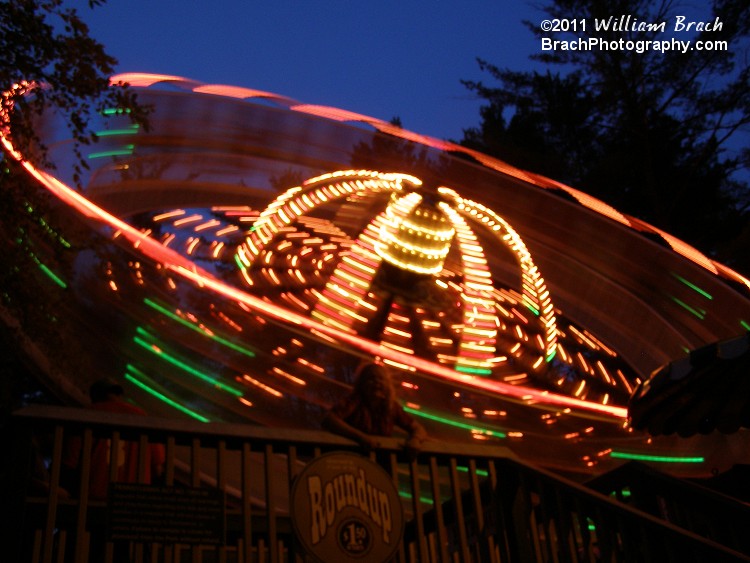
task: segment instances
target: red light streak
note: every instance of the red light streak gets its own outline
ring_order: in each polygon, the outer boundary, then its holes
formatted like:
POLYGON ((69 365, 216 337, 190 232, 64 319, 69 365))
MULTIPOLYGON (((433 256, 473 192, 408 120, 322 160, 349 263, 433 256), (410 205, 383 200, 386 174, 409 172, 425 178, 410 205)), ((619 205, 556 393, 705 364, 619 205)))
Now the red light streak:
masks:
POLYGON ((179 76, 159 74, 141 73, 124 73, 112 77, 110 81, 111 83, 115 83, 119 81, 128 83, 133 87, 148 87, 159 82, 174 81, 186 84, 195 84, 195 82, 179 76))
POLYGON ((97 206, 78 192, 44 171, 39 170, 24 159, 3 135, 0 140, 8 152, 21 163, 28 173, 60 200, 100 226, 107 226, 117 231, 144 255, 161 263, 163 267, 203 289, 245 305, 249 311, 259 311, 281 324, 301 327, 324 336, 334 342, 343 343, 368 354, 382 358, 394 364, 405 366, 409 369, 415 369, 456 385, 499 395, 515 401, 533 400, 535 406, 550 408, 566 407, 601 416, 605 419, 626 419, 628 409, 583 400, 529 388, 513 386, 503 382, 468 376, 436 363, 395 350, 390 350, 384 346, 371 341, 326 325, 254 296, 220 281, 188 259, 97 206))
POLYGON ((284 100, 285 98, 273 93, 241 87, 225 85, 204 85, 193 88, 193 92, 212 94, 240 99, 253 98, 270 98, 276 100, 284 100))

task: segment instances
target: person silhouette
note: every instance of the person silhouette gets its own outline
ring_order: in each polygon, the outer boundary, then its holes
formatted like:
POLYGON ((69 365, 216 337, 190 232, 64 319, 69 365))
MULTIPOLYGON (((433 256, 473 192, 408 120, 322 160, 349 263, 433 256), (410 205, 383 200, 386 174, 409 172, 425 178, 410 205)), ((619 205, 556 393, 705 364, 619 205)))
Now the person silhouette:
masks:
POLYGON ((397 426, 409 434, 404 447, 411 454, 417 453, 426 437, 426 431, 396 400, 390 372, 386 366, 374 363, 366 363, 359 367, 352 392, 330 409, 323 420, 323 427, 335 433, 355 440, 368 451, 380 446, 379 437, 390 437, 397 426))

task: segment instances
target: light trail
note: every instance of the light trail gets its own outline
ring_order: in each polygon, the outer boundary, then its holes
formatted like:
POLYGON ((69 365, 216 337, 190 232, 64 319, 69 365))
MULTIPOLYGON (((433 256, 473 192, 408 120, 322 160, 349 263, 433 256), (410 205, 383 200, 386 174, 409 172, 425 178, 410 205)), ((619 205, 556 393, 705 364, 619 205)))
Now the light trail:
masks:
POLYGON ((536 408, 571 408, 574 415, 592 416, 615 422, 623 422, 627 416, 627 408, 600 404, 523 386, 514 386, 497 381, 465 375, 433 362, 394 350, 355 335, 342 332, 235 288, 219 280, 193 262, 96 205, 68 185, 24 160, 4 135, 0 140, 7 151, 43 186, 59 199, 85 217, 113 230, 133 245, 134 250, 162 264, 162 266, 204 290, 208 290, 242 304, 282 325, 289 325, 319 333, 367 354, 410 366, 441 379, 463 387, 497 395, 536 408))

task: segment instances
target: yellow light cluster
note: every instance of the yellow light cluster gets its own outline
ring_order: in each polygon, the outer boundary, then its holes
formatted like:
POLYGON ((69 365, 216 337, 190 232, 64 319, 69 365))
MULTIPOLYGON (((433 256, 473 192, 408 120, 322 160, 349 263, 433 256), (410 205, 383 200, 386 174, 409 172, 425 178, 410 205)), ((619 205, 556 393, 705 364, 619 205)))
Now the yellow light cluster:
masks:
POLYGON ((422 197, 413 192, 402 197, 392 196, 392 201, 386 209, 384 223, 380 232, 380 238, 374 250, 386 261, 397 267, 418 273, 432 275, 442 271, 444 261, 450 249, 450 244, 455 233, 454 229, 446 225, 447 221, 443 213, 420 204, 422 197))
POLYGON ((533 262, 531 255, 518 233, 501 217, 492 210, 478 203, 461 198, 456 192, 447 188, 440 188, 440 193, 453 198, 459 211, 481 222, 497 236, 517 257, 522 273, 522 293, 523 301, 532 309, 537 312, 541 321, 545 327, 545 354, 547 359, 551 359, 556 352, 557 331, 553 305, 544 280, 533 262))
POLYGON ((492 360, 495 355, 495 348, 498 322, 493 294, 492 280, 482 247, 474 234, 460 215, 446 203, 441 203, 441 209, 449 218, 455 229, 464 265, 464 280, 461 294, 464 302, 463 326, 457 364, 465 368, 492 369, 492 360))
POLYGON ((381 259, 401 269, 428 275, 440 274, 455 237, 461 254, 463 278, 460 289, 464 319, 456 335, 461 339, 455 365, 482 373, 490 373, 496 362, 496 340, 499 323, 491 273, 482 247, 466 219, 474 220, 490 232, 516 255, 521 269, 521 300, 538 315, 545 328, 542 346, 547 361, 554 357, 557 335, 552 303, 544 282, 520 236, 497 214, 482 205, 463 199, 453 190, 444 187, 438 188, 443 201, 436 206, 425 204, 419 192, 410 191, 404 195, 403 186, 414 188, 422 183, 419 179, 404 174, 386 174, 369 171, 348 170, 335 172, 310 179, 279 196, 260 216, 238 251, 238 262, 248 266, 265 251, 272 240, 314 208, 325 203, 363 193, 392 192, 391 201, 384 212, 375 217, 337 266, 311 313, 313 318, 347 333, 356 332, 355 326, 366 322, 371 313, 371 303, 367 293, 381 259))
POLYGON ((419 179, 406 174, 392 173, 384 173, 362 170, 345 170, 322 175, 305 181, 302 186, 292 187, 278 197, 263 211, 255 222, 243 245, 244 251, 243 262, 246 267, 250 267, 250 262, 261 253, 263 249, 275 236, 278 232, 308 211, 322 204, 358 193, 384 191, 401 191, 404 183, 414 186, 422 184, 419 179))

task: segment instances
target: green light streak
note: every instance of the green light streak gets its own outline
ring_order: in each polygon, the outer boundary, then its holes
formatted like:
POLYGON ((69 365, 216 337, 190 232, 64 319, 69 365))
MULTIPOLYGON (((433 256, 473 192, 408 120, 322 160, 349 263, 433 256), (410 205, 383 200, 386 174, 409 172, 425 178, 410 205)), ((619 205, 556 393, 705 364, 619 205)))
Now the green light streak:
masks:
POLYGON ((235 254, 234 259, 236 263, 241 271, 246 271, 247 267, 244 264, 240 258, 238 254, 235 254))
POLYGON ((48 267, 39 260, 35 254, 29 253, 31 258, 37 265, 43 273, 59 286, 64 289, 67 289, 67 284, 48 267))
MULTIPOLYGON (((196 369, 188 364, 165 352, 157 344, 158 350, 150 343, 136 336, 133 340, 137 344, 165 361, 195 377, 224 391, 238 397, 242 397, 244 392, 231 386, 224 384, 216 378, 206 374, 196 369)), ((138 327, 136 331, 155 340, 149 333, 138 327)))
POLYGON ((145 377, 146 376, 129 364, 126 367, 125 379, 137 386, 151 395, 180 411, 195 419, 206 423, 211 420, 187 408, 149 386, 135 377, 134 374, 137 373, 145 377), (133 374, 126 372, 131 371, 135 373, 133 374))
POLYGON ((482 375, 491 375, 492 371, 490 369, 482 368, 475 368, 464 366, 456 366, 454 371, 471 374, 482 375))
POLYGON ((706 311, 698 309, 693 308, 674 296, 669 297, 676 303, 698 318, 702 320, 705 318, 706 311))
POLYGON ((743 320, 740 320, 740 323, 743 328, 748 331, 750 331, 750 324, 743 320))
POLYGON ((535 316, 540 316, 540 311, 529 302, 525 300, 524 299, 524 304, 526 308, 530 310, 535 316))
POLYGON ((466 423, 448 419, 416 409, 408 407, 403 407, 405 411, 417 416, 438 422, 443 424, 481 433, 487 435, 500 438, 507 438, 506 434, 502 432, 472 425, 466 423))
POLYGON ((66 240, 51 227, 43 217, 39 217, 38 221, 41 226, 45 229, 48 234, 57 240, 60 244, 66 248, 71 248, 71 244, 66 240))
POLYGON ((58 276, 47 267, 47 266, 35 259, 39 268, 41 269, 43 273, 47 276, 55 283, 62 288, 65 289, 67 288, 67 284, 58 276))
POLYGON ((114 150, 91 153, 88 156, 89 159, 101 158, 105 157, 118 156, 123 156, 132 155, 135 145, 127 145, 123 148, 114 150))
MULTIPOLYGON (((478 469, 477 468, 476 473, 477 475, 483 477, 487 477, 489 473, 486 470, 478 469)), ((463 472, 467 472, 468 474, 469 468, 465 466, 457 466, 457 470, 463 472)))
MULTIPOLYGON (((50 225, 43 217, 36 218, 40 226, 47 232, 48 236, 49 235, 57 240, 61 244, 66 248, 71 248, 71 244, 54 229, 50 225)), ((26 210, 29 214, 34 215, 35 210, 33 206, 27 201, 23 203, 26 210)), ((24 229, 20 228, 19 231, 24 232, 24 229)))
MULTIPOLYGON (((434 504, 434 500, 428 497, 420 496, 419 500, 421 503, 433 505, 434 504)), ((411 500, 414 498, 412 494, 408 492, 403 490, 399 490, 399 496, 411 500)))
POLYGON ((205 330, 193 323, 177 315, 155 302, 145 297, 144 303, 162 314, 184 326, 216 342, 254 359, 256 354, 250 350, 239 345, 229 340, 214 334, 207 334, 205 330))
POLYGON ((101 114, 106 116, 113 115, 131 114, 131 109, 127 108, 104 108, 101 114))
POLYGON ((103 130, 94 133, 98 137, 104 137, 124 135, 129 135, 137 132, 139 128, 138 124, 132 124, 129 128, 121 129, 103 130))
POLYGON ((546 363, 549 363, 555 358, 557 351, 555 348, 545 359, 546 363))
POLYGON ((682 283, 698 293, 711 301, 713 299, 711 295, 696 285, 688 281, 688 280, 673 272, 672 271, 672 275, 682 283))
POLYGON ((661 456, 611 451, 609 455, 611 458, 645 461, 669 463, 703 463, 706 459, 703 457, 681 457, 661 456))

